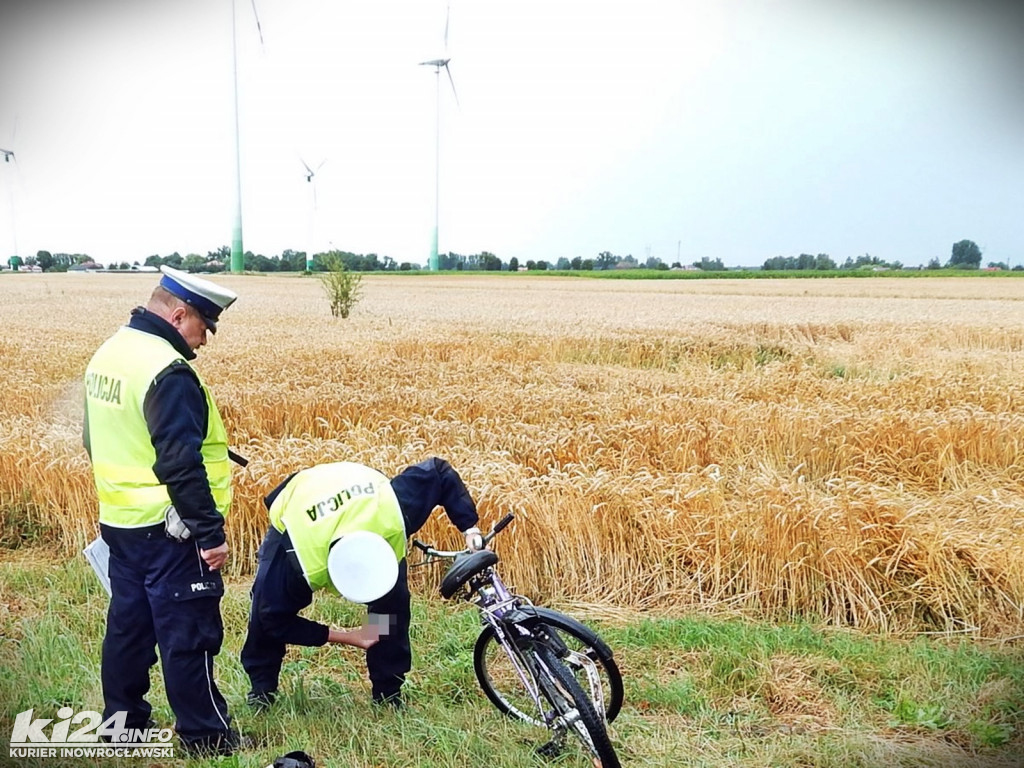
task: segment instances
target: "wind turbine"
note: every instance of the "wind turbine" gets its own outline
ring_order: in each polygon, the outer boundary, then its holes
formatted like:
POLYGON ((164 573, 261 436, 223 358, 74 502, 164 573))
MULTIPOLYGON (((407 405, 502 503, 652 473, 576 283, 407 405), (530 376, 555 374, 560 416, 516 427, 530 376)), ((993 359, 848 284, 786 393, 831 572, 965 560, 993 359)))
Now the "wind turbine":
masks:
MULTIPOLYGON (((422 66, 431 66, 435 67, 436 83, 436 114, 435 137, 435 218, 431 250, 428 265, 429 271, 435 271, 439 269, 438 256, 439 203, 440 149, 440 81, 439 74, 442 67, 446 71, 457 105, 459 105, 457 94, 449 67, 450 57, 445 57, 419 63, 422 66)), ((444 50, 447 55, 448 26, 449 24, 450 4, 446 7, 446 19, 444 33, 444 50)))
MULTIPOLYGON (((10 212, 11 229, 14 251, 14 255, 7 261, 12 262, 12 266, 22 263, 18 254, 18 248, 16 222, 16 211, 14 195, 14 184, 12 183, 8 189, 9 194, 10 212)), ((5 163, 10 163, 12 159, 16 159, 14 150, 0 149, 4 156, 5 163)), ((11 143, 14 144, 17 127, 17 117, 14 123, 11 134, 11 143)))
MULTIPOLYGON (((238 64, 236 18, 236 0, 232 0, 231 10, 232 14, 233 81, 234 99, 235 179, 235 216, 232 234, 231 251, 231 273, 241 273, 244 269, 244 256, 242 238, 242 216, 240 154, 239 129, 238 86, 238 64)), ((263 40, 261 27, 256 9, 255 0, 251 0, 253 12, 262 48, 263 40)))
POLYGON ((301 157, 300 160, 306 171, 306 181, 311 185, 312 199, 312 209, 310 217, 310 222, 309 247, 307 251, 306 262, 306 272, 312 272, 314 264, 313 259, 313 250, 315 235, 315 226, 317 205, 316 186, 314 179, 317 173, 327 161, 323 159, 314 171, 301 157))

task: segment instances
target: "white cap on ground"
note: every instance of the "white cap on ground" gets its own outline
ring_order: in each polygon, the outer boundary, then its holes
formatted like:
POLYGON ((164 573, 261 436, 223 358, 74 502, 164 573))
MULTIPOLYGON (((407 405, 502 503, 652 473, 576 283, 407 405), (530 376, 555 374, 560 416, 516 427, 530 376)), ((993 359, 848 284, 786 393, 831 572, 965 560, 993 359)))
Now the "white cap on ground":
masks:
POLYGON ((328 555, 328 573, 331 581, 337 591, 348 600, 358 603, 370 603, 387 594, 397 582, 398 564, 395 553, 390 544, 380 535, 367 531, 354 531, 343 536, 333 544, 328 555))

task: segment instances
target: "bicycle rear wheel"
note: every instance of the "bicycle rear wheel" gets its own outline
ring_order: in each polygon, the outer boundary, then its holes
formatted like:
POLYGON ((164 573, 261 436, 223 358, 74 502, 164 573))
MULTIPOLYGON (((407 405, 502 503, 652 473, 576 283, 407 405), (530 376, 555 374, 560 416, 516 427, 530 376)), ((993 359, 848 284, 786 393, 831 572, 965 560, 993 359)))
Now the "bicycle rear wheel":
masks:
MULTIPOLYGON (((554 630, 570 650, 570 654, 562 661, 574 673, 583 691, 591 691, 589 671, 596 673, 601 687, 606 720, 611 723, 620 711, 624 699, 622 677, 611 650, 593 630, 575 619, 552 609, 533 608, 549 629, 554 630)), ((512 661, 496 639, 493 629, 489 626, 484 628, 477 640, 474 652, 474 667, 481 689, 496 708, 504 714, 537 725, 542 725, 535 712, 536 706, 526 695, 512 661)))
POLYGON ((536 676, 541 691, 551 704, 559 717, 550 726, 571 731, 596 760, 595 765, 601 768, 622 768, 609 738, 604 719, 596 710, 588 694, 584 692, 574 674, 555 654, 554 650, 539 642, 532 651, 537 662, 536 676))

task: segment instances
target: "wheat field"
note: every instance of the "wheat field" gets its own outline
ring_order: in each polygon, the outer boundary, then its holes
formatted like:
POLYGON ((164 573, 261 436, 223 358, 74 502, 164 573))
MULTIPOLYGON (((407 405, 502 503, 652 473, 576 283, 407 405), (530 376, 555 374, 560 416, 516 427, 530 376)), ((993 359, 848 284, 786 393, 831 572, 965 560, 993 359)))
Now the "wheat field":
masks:
MULTIPOLYGON (((318 280, 291 276, 226 275, 218 279, 240 295, 196 363, 221 408, 234 449, 251 461, 235 474, 235 503, 228 523, 232 574, 249 574, 267 520, 260 499, 290 472, 323 461, 352 460, 392 473, 433 454, 448 459, 464 475, 487 525, 514 510, 515 527, 498 539, 505 574, 520 591, 539 600, 612 612, 619 608, 669 614, 697 610, 783 619, 797 617, 879 631, 937 631, 1007 639, 1024 633, 1024 278, 982 278, 767 280, 601 280, 533 276, 366 275, 361 299, 347 320, 334 319, 318 280)), ((0 540, 7 548, 46 541, 71 558, 96 531, 95 495, 81 436, 83 370, 90 356, 156 285, 155 275, 24 275, 0 278, 0 362, 4 383, 0 411, 0 540)), ((453 546, 459 539, 439 513, 420 537, 453 546)), ((422 569, 413 576, 426 594, 437 576, 422 569)))

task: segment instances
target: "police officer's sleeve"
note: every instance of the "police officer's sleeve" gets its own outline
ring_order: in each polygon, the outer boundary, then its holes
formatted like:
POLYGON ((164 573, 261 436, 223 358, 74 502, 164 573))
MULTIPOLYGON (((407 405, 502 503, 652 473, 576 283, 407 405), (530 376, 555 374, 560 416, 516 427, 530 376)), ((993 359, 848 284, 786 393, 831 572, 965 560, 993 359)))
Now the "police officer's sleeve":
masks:
POLYGON ((411 536, 423 526, 435 506, 442 506, 452 523, 461 531, 477 525, 479 519, 475 504, 461 477, 447 461, 436 456, 406 468, 391 480, 391 486, 397 497, 407 524, 407 535, 411 536))
POLYGON ((144 400, 144 413, 156 455, 153 470, 158 480, 167 486, 171 501, 201 549, 211 549, 225 543, 224 518, 218 511, 214 502, 201 452, 208 425, 208 414, 205 396, 193 371, 183 366, 173 366, 158 377, 144 400))

